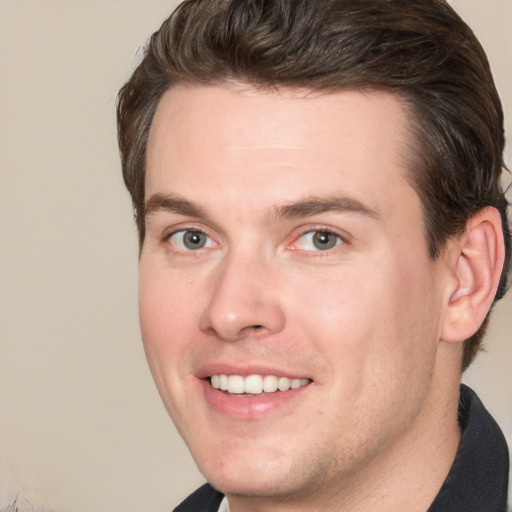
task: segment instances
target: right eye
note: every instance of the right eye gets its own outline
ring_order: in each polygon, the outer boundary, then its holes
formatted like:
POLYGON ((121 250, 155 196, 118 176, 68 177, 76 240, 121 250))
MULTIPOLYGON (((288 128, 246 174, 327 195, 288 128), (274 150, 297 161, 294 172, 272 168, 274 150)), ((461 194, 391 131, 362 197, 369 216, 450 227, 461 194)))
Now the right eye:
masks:
POLYGON ((198 230, 182 230, 176 232, 169 236, 168 240, 173 247, 181 251, 193 251, 205 248, 214 247, 216 244, 210 237, 203 232, 198 230))

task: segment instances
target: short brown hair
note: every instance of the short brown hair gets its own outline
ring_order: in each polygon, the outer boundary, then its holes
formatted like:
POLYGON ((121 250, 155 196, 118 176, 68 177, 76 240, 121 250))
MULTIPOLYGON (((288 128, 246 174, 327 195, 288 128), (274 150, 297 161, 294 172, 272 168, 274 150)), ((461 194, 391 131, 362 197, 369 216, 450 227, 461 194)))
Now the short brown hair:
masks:
MULTIPOLYGON (((505 264, 495 301, 505 294, 510 263, 510 233, 507 216, 507 202, 500 181, 504 145, 503 112, 485 53, 472 31, 444 0, 187 0, 181 4, 150 39, 142 61, 117 97, 118 135, 124 180, 132 198, 141 246, 144 240, 144 193, 146 144, 154 113, 164 92, 177 83, 216 84, 232 81, 244 82, 262 88, 289 86, 324 91, 347 89, 383 89, 399 95, 408 110, 416 143, 415 154, 409 163, 411 183, 422 200, 426 238, 431 258, 437 258, 449 238, 463 232, 467 220, 487 205, 497 208, 501 214, 506 251, 505 264)), ((462 367, 467 368, 479 350, 487 319, 479 331, 465 342, 462 367)))

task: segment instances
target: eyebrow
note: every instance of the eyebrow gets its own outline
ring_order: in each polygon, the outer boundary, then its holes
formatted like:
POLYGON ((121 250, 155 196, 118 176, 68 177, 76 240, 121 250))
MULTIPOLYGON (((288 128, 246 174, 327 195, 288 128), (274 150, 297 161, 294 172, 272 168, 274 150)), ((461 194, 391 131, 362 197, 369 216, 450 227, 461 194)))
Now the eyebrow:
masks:
POLYGON ((195 217, 205 217, 206 215, 204 210, 192 202, 179 197, 157 193, 149 198, 149 200, 145 203, 144 212, 145 216, 148 216, 159 211, 164 211, 195 217))
POLYGON ((333 212, 339 212, 354 213, 369 217, 378 220, 380 215, 372 208, 358 200, 350 197, 336 195, 325 197, 309 197, 303 200, 282 205, 277 208, 273 215, 277 218, 290 218, 305 217, 318 214, 333 212))
MULTIPOLYGON (((302 200, 287 203, 277 207, 270 212, 269 220, 289 219, 305 217, 318 214, 333 212, 341 212, 354 213, 369 217, 378 220, 379 216, 375 210, 356 199, 349 197, 337 195, 325 197, 308 197, 302 200)), ((207 217, 206 211, 192 202, 177 196, 168 195, 157 193, 149 198, 145 205, 144 212, 145 216, 148 216, 159 211, 165 211, 192 217, 203 218, 207 217)))

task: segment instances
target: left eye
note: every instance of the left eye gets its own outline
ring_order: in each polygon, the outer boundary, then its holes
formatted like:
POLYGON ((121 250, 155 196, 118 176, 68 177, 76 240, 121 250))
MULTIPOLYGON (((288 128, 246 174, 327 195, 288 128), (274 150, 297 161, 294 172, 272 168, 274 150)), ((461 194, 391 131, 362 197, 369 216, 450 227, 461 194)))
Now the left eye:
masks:
POLYGON ((301 250, 310 251, 327 251, 342 243, 343 241, 339 235, 328 231, 310 231, 300 236, 297 241, 297 248, 301 250))
POLYGON ((176 248, 183 251, 192 251, 215 246, 215 244, 210 237, 201 231, 195 230, 183 230, 173 233, 169 238, 169 242, 176 248))

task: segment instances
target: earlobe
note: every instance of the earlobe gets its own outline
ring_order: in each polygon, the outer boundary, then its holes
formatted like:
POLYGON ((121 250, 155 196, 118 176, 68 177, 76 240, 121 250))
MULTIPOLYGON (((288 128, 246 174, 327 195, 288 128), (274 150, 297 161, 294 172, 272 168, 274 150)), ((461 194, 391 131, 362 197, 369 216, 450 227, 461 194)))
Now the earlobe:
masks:
POLYGON ((454 279, 449 290, 449 299, 442 327, 441 340, 454 343, 464 341, 473 335, 483 322, 493 302, 501 275, 504 259, 504 245, 501 220, 499 213, 495 208, 488 207, 481 210, 467 222, 465 232, 450 248, 454 279))

